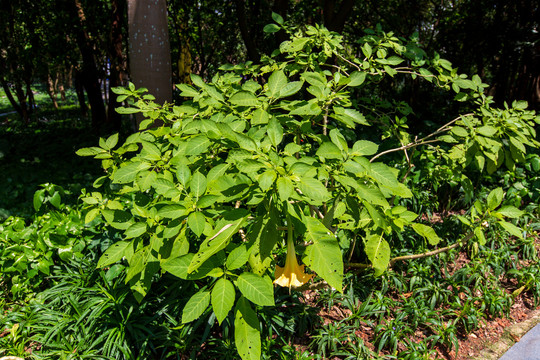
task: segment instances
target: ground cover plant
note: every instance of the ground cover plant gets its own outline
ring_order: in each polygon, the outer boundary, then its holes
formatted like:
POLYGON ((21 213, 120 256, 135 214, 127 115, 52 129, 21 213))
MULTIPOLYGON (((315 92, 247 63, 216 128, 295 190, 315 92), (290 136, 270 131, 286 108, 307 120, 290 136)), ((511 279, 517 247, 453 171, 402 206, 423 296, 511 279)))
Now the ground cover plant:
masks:
POLYGON ((6 294, 0 344, 5 354, 43 358, 237 358, 248 359, 271 358, 430 358, 458 352, 459 335, 477 330, 483 318, 507 315, 514 299, 528 292, 536 307, 538 259, 535 239, 538 193, 526 186, 538 180, 539 166, 535 127, 540 119, 520 101, 501 109, 493 108, 479 77, 460 75, 446 60, 425 54, 413 38, 403 39, 380 30, 368 31, 361 41, 362 53, 354 54, 340 36, 321 27, 292 28, 274 14, 275 23, 266 27, 267 33, 285 29, 291 37, 272 56, 263 58, 262 64, 226 65, 209 83, 193 75, 191 84, 178 85, 183 104, 158 106, 144 89, 116 88, 119 99, 130 104, 118 110, 124 114, 143 113, 141 131, 126 137, 116 134, 101 139, 97 145, 80 149, 77 154, 99 158, 104 172, 68 206, 60 206, 68 190, 58 185, 44 185, 32 198, 35 216, 9 217, 1 224, 2 291, 6 294), (457 102, 462 113, 441 114, 442 120, 413 134, 408 123, 415 110, 389 92, 412 80, 449 93, 448 102, 457 102))

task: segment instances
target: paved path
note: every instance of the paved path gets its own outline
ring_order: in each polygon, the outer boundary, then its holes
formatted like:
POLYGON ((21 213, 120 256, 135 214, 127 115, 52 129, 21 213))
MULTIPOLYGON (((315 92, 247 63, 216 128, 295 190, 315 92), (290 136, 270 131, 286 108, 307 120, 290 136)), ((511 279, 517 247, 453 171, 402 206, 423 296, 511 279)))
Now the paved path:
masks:
POLYGON ((537 325, 529 331, 514 345, 498 360, 540 360, 540 325, 537 325))

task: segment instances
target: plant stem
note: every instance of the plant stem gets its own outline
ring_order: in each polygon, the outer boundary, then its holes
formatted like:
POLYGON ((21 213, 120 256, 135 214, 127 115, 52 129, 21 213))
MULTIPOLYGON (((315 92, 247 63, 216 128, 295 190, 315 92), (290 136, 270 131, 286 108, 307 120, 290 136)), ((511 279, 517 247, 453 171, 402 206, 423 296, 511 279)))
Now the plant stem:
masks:
POLYGON ((468 114, 462 115, 452 120, 438 129, 434 132, 430 134, 419 140, 416 139, 412 142, 406 145, 396 148, 387 150, 380 153, 371 158, 369 162, 372 162, 379 157, 386 154, 393 152, 404 150, 418 146, 436 142, 441 141, 437 139, 428 140, 428 139, 441 133, 450 130, 450 125, 451 125, 463 117, 467 116, 471 116, 474 114, 470 113, 468 114))

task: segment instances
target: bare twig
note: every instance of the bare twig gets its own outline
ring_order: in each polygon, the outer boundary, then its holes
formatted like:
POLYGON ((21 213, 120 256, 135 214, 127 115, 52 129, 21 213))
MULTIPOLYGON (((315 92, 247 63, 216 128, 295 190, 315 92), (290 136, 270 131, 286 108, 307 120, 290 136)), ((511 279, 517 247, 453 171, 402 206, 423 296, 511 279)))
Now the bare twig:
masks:
POLYGON ((370 162, 372 162, 379 157, 386 154, 398 151, 400 151, 404 150, 418 146, 436 142, 440 141, 437 139, 432 139, 434 140, 430 140, 424 141, 420 140, 419 142, 413 142, 403 146, 396 148, 387 150, 380 153, 371 158, 370 162))
POLYGON ((407 150, 407 149, 416 147, 421 145, 425 145, 431 143, 437 142, 440 140, 436 139, 428 140, 428 139, 437 135, 443 132, 445 132, 451 129, 451 125, 462 118, 468 116, 475 115, 471 113, 467 113, 469 114, 461 115, 447 123, 432 133, 419 140, 415 138, 415 140, 408 144, 401 146, 397 148, 387 150, 380 153, 371 158, 370 162, 372 162, 379 157, 386 154, 398 151, 407 150))
POLYGON ((435 250, 419 254, 401 256, 390 259, 389 266, 392 266, 395 262, 403 260, 409 260, 427 257, 439 254, 447 251, 453 249, 462 245, 462 242, 458 242, 449 246, 435 250))
POLYGON ((329 109, 327 108, 323 117, 323 135, 325 135, 326 137, 327 133, 328 117, 329 109))
POLYGON ((313 213, 317 214, 321 220, 324 220, 324 215, 319 209, 319 208, 313 205, 309 205, 310 209, 313 213))

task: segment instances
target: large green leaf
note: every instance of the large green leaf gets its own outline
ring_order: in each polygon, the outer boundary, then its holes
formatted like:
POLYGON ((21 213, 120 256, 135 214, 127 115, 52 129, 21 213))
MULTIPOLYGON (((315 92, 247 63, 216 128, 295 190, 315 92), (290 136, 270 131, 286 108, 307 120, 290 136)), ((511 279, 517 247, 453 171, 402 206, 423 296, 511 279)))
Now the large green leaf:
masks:
POLYGON ((141 143, 142 147, 141 156, 146 159, 155 161, 161 159, 161 152, 160 150, 154 143, 146 141, 142 141, 141 143))
POLYGON ((225 265, 228 270, 234 270, 239 268, 245 264, 248 261, 249 255, 245 244, 241 244, 230 252, 229 256, 227 258, 225 265))
POLYGON ((180 96, 185 97, 195 97, 199 95, 199 92, 191 86, 186 84, 177 84, 176 87, 181 91, 180 96))
POLYGON ((210 169, 207 175, 207 181, 209 185, 211 182, 220 178, 224 175, 229 167, 229 164, 220 164, 210 169))
POLYGON ((283 98, 296 94, 302 87, 304 83, 303 81, 292 81, 294 82, 290 82, 281 89, 279 93, 279 98, 283 98))
POLYGON ((522 229, 511 223, 504 221, 499 221, 498 224, 505 230, 512 235, 521 238, 523 238, 523 233, 522 229))
POLYGON ((214 233, 206 238, 193 258, 189 266, 188 271, 190 273, 198 269, 206 260, 219 251, 225 248, 234 234, 238 232, 238 231, 247 219, 249 212, 241 209, 232 211, 216 224, 214 233))
MULTIPOLYGON (((215 277, 223 276, 223 270, 218 266, 220 266, 214 258, 211 258, 206 261, 195 271, 188 273, 189 266, 195 255, 196 254, 190 253, 165 260, 161 264, 162 269, 172 274, 173 275, 185 280, 197 280, 208 276, 215 277)), ((172 249, 171 252, 182 252, 182 249, 172 249)), ((183 247, 182 242, 175 246, 183 247)))
POLYGON ((318 203, 327 201, 330 197, 330 195, 325 187, 319 180, 312 178, 306 177, 308 178, 301 178, 299 185, 298 183, 300 189, 305 196, 313 200, 318 203))
POLYGON ((243 272, 237 279, 236 284, 242 295, 255 304, 262 306, 274 306, 274 297, 272 281, 268 276, 262 276, 247 272, 243 272))
POLYGON ((113 177, 113 182, 121 184, 133 182, 135 180, 136 176, 139 171, 144 170, 150 167, 149 165, 145 166, 144 163, 138 162, 131 162, 124 166, 119 168, 114 172, 113 177))
POLYGON ((256 313, 249 304, 248 300, 243 297, 241 297, 238 301, 235 308, 235 322, 234 326, 235 330, 235 342, 237 350, 242 360, 260 360, 261 354, 260 323, 256 313))
POLYGON ((314 101, 304 102, 304 104, 300 106, 294 108, 290 112, 291 115, 297 115, 314 116, 319 115, 322 111, 321 107, 319 105, 315 99, 314 101))
POLYGON ((422 224, 416 223, 412 223, 412 227, 415 232, 423 237, 428 240, 428 242, 432 245, 437 245, 441 240, 432 227, 422 224))
POLYGON ((283 87, 287 84, 287 78, 283 71, 282 70, 278 70, 271 74, 268 80, 268 92, 270 93, 270 97, 274 97, 275 98, 279 97, 280 92, 283 87))
POLYGON ((166 205, 162 207, 158 210, 157 215, 163 218, 177 219, 187 214, 188 210, 182 205, 178 204, 169 204, 171 205, 166 205))
POLYGON ((260 188, 264 191, 266 192, 267 191, 272 187, 277 176, 276 172, 274 170, 270 169, 268 170, 267 170, 263 173, 259 175, 257 180, 258 180, 260 188))
POLYGON ((374 205, 378 205, 387 208, 389 207, 389 203, 381 192, 378 188, 372 185, 367 185, 357 184, 358 196, 369 203, 374 205))
POLYGON ((513 206, 503 206, 496 212, 506 217, 513 218, 517 218, 521 217, 524 213, 523 211, 513 206))
POLYGON ((269 113, 262 109, 256 109, 253 113, 252 115, 251 122, 252 125, 263 125, 268 123, 269 119, 269 113))
POLYGON ((341 150, 347 152, 348 152, 348 145, 346 140, 342 133, 337 129, 332 129, 329 133, 330 138, 332 142, 333 143, 341 150))
POLYGON ((321 145, 315 154, 321 158, 330 159, 343 159, 343 155, 341 151, 334 143, 330 142, 325 142, 321 144, 321 145))
POLYGON ((197 198, 201 197, 205 193, 207 186, 207 180, 205 176, 199 172, 197 171, 192 175, 190 183, 190 188, 191 192, 195 198, 197 198))
POLYGON ((376 181, 383 186, 392 189, 398 187, 399 183, 396 176, 392 171, 390 167, 382 163, 377 162, 371 164, 371 172, 368 174, 376 181))
POLYGON ((207 308, 210 303, 211 295, 210 291, 200 291, 192 296, 188 301, 183 310, 182 315, 182 323, 188 323, 199 318, 204 312, 207 308))
POLYGON ((249 261, 252 271, 260 275, 264 274, 266 270, 270 265, 272 257, 272 251, 278 241, 281 237, 277 229, 277 220, 278 216, 272 207, 267 213, 256 218, 250 232, 248 234, 250 243, 254 243, 249 250, 249 261))
POLYGON ((276 182, 278 193, 281 200, 281 201, 285 202, 289 200, 289 198, 293 195, 294 191, 294 187, 292 181, 287 177, 279 177, 276 182))
POLYGON ((189 215, 187 220, 189 228, 194 232, 197 237, 200 237, 203 232, 205 228, 206 223, 206 219, 202 212, 198 211, 199 212, 193 212, 189 215))
POLYGON ((500 205, 503 199, 504 195, 502 188, 496 188, 489 193, 487 199, 487 205, 489 210, 493 210, 500 205))
POLYGON ((232 282, 224 278, 220 278, 215 284, 212 290, 211 297, 211 303, 215 314, 219 324, 221 324, 228 314, 232 308, 234 304, 236 292, 234 286, 232 282))
POLYGON ((124 257, 126 252, 126 248, 132 243, 128 241, 121 241, 113 244, 106 250, 100 258, 96 267, 101 268, 113 264, 119 261, 124 257))
POLYGON ((344 269, 342 254, 336 238, 319 220, 311 217, 306 217, 304 222, 306 226, 305 241, 313 243, 306 248, 306 264, 321 277, 331 286, 341 292, 342 292, 343 273, 344 269))
POLYGON ((353 146, 351 155, 358 156, 367 156, 375 154, 378 150, 378 145, 370 141, 364 140, 360 140, 356 142, 355 142, 353 146))
POLYGON ((133 216, 130 212, 122 210, 110 210, 106 209, 101 211, 101 213, 109 225, 116 229, 122 230, 126 230, 128 228, 134 223, 133 216))
POLYGON ((351 74, 349 78, 351 79, 347 85, 348 86, 354 87, 359 86, 364 83, 367 73, 365 72, 360 72, 356 71, 352 73, 351 74))
POLYGON ((232 104, 240 106, 256 106, 260 103, 256 96, 253 93, 245 91, 242 91, 235 93, 229 100, 232 104))
POLYGON ((136 182, 139 187, 140 191, 144 192, 151 188, 154 183, 156 182, 157 178, 157 174, 153 171, 142 171, 138 173, 136 178, 136 182))
POLYGON ((244 134, 239 133, 235 135, 235 139, 241 148, 250 151, 257 151, 258 147, 256 142, 250 137, 244 134))
POLYGON ((76 151, 76 154, 80 156, 93 156, 102 153, 106 153, 106 150, 99 147, 90 147, 86 148, 82 148, 76 151))
POLYGON ((210 145, 211 143, 209 139, 204 135, 200 135, 190 139, 187 143, 185 155, 191 156, 192 155, 198 155, 205 152, 210 145))
POLYGON ((341 121, 350 127, 354 127, 355 124, 369 125, 365 118, 363 114, 356 110, 351 108, 334 107, 334 114, 331 115, 336 119, 341 121))
POLYGON ((365 245, 365 251, 368 258, 370 260, 375 271, 375 275, 378 276, 382 274, 387 269, 390 258, 390 247, 387 241, 381 235, 371 234, 367 239, 365 245))
POLYGON ((144 222, 137 222, 132 225, 128 228, 126 230, 124 234, 126 239, 139 237, 145 233, 147 229, 147 224, 144 222))
POLYGON ((278 119, 274 117, 272 117, 269 122, 268 125, 267 132, 271 142, 273 146, 277 148, 277 147, 281 142, 283 138, 283 128, 280 123, 278 119))

